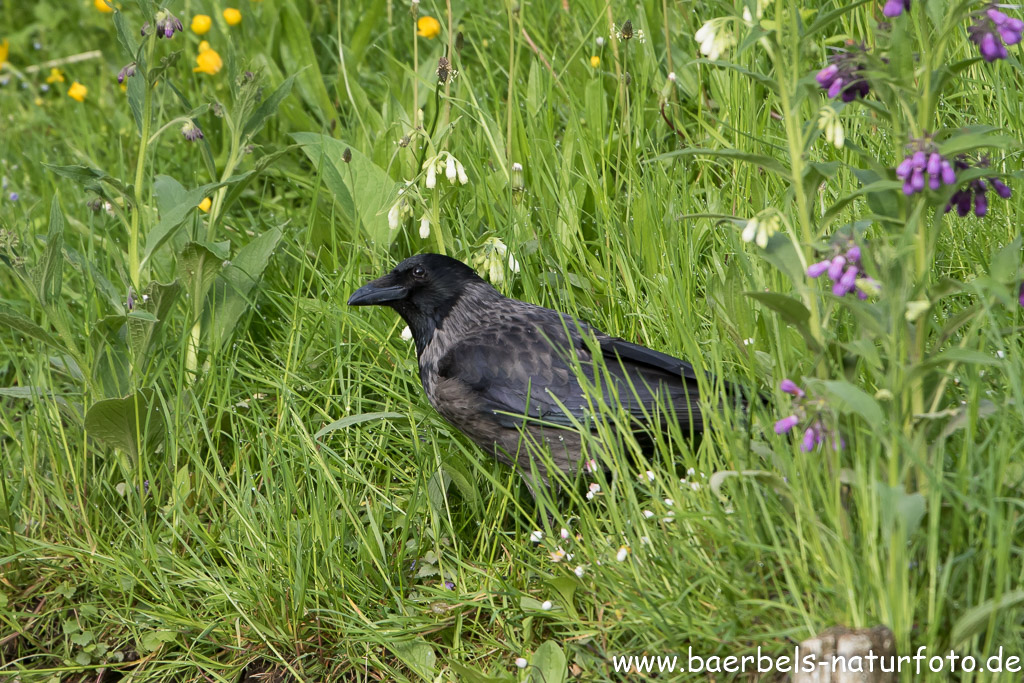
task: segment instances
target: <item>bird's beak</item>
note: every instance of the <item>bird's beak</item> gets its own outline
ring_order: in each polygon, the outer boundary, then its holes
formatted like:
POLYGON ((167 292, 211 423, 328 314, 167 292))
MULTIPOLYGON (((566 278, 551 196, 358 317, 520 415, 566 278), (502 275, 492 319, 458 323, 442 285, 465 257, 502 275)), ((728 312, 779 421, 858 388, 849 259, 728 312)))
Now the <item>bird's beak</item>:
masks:
POLYGON ((348 306, 387 305, 403 299, 408 295, 408 289, 400 285, 392 285, 387 282, 385 277, 366 284, 351 295, 348 301, 348 306))

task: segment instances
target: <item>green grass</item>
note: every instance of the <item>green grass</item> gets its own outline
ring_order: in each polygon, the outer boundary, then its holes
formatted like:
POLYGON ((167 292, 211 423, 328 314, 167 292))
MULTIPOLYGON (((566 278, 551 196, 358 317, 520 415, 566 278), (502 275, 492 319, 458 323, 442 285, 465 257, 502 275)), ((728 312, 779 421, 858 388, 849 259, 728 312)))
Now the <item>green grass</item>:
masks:
MULTIPOLYGON (((232 28, 221 20, 222 2, 181 0, 170 6, 187 31, 152 45, 149 64, 182 50, 152 91, 152 132, 191 112, 206 139, 187 144, 174 125, 152 141, 140 165, 140 137, 129 101, 146 95, 141 74, 122 93, 113 76, 127 62, 112 18, 87 3, 44 0, 26 8, 0 4, 0 40, 10 39, 10 64, 0 71, 0 174, 7 178, 0 211, 0 388, 0 677, 24 681, 231 681, 266 670, 287 680, 613 680, 612 655, 791 653, 795 644, 831 626, 890 626, 900 652, 1024 655, 1024 351, 1020 305, 1020 133, 1024 115, 1018 47, 1004 63, 964 62, 941 94, 922 95, 922 72, 974 56, 955 3, 920 2, 880 33, 881 6, 816 3, 806 22, 847 7, 808 35, 785 2, 764 9, 779 24, 759 43, 740 22, 725 66, 700 61, 693 35, 708 18, 740 15, 743 5, 635 3, 521 3, 512 8, 474 0, 420 5, 444 27, 440 38, 418 40, 416 72, 408 4, 237 0, 244 21, 232 28), (746 418, 727 407, 698 449, 674 434, 645 465, 607 431, 586 442, 589 454, 612 468, 593 501, 584 497, 590 476, 540 504, 557 522, 534 544, 537 514, 516 473, 495 463, 433 412, 419 385, 414 349, 391 311, 347 308, 348 294, 410 253, 440 250, 470 262, 492 238, 500 238, 521 266, 498 286, 506 294, 573 313, 610 333, 689 359, 702 370, 765 395, 746 418), (985 219, 942 217, 940 202, 887 189, 857 196, 831 215, 827 209, 869 183, 853 171, 896 166, 913 127, 951 131, 981 123, 999 130, 980 141, 1015 191, 1007 202, 992 195, 985 219), (871 100, 841 109, 848 145, 837 151, 814 128, 824 99, 812 76, 846 37, 887 48, 871 100), (799 257, 810 261, 837 229, 857 220, 881 295, 864 304, 835 301, 827 285, 784 270, 799 257), (788 376, 827 399, 846 448, 806 451, 771 426, 791 409, 777 383, 788 376), (212 213, 191 212, 144 265, 130 258, 133 224, 143 253, 162 219, 205 194, 215 197, 212 213), (425 189, 420 160, 447 151, 464 163, 470 183, 425 189), (192 72, 199 40, 187 28, 197 12, 214 17, 208 39, 225 63, 216 76, 192 72), (747 219, 771 208, 784 220, 767 251, 739 239, 747 219), (450 86, 435 86, 449 23, 465 37, 450 86), (25 67, 94 50, 100 56, 62 65, 66 81, 41 90, 48 72, 25 67), (283 82, 283 100, 247 142, 241 125, 283 82), (404 180, 415 210, 391 231, 386 216, 404 180), (137 310, 154 313, 161 291, 169 303, 155 320, 123 308, 132 286, 154 297, 137 310), (767 291, 788 295, 795 322, 746 294, 767 291), (645 31, 646 42, 609 40, 609 20, 645 31), (132 395, 159 410, 138 413, 102 401, 132 395), (96 405, 121 417, 120 428, 98 429, 96 405), (432 141, 415 129, 414 84, 432 141), (90 88, 83 104, 65 95, 73 79, 90 88), (922 300, 932 308, 908 323, 906 303, 922 300), (179 281, 177 298, 148 285, 179 281), (522 192, 510 180, 516 161, 524 166, 522 192), (99 168, 117 184, 66 166, 99 168), (341 142, 314 144, 301 133, 324 134, 341 142), (428 240, 417 234, 424 213, 433 225, 428 240), (554 563, 557 546, 574 557, 554 563)), ((125 33, 135 41, 149 3, 123 0, 125 33)), ((934 680, 1019 680, 1019 674, 940 674, 934 680)), ((708 407, 723 389, 707 381, 708 407)))

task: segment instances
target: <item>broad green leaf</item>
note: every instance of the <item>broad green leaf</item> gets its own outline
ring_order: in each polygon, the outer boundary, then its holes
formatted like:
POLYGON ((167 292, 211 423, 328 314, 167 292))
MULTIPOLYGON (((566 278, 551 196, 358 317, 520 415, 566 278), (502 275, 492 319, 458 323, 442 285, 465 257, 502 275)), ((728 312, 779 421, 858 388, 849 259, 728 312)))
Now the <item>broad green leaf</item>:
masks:
POLYGON ((887 539, 891 539, 892 533, 898 529, 902 529, 903 533, 902 541, 906 542, 913 536, 923 519, 927 509, 927 501, 921 493, 907 493, 902 485, 892 487, 882 482, 875 482, 875 491, 879 497, 882 516, 883 532, 887 539))
POLYGON ((527 680, 533 683, 564 683, 567 675, 567 669, 566 658, 560 646, 555 641, 549 640, 538 647, 530 660, 529 676, 527 680))
POLYGON ((873 428, 880 428, 884 423, 884 414, 878 402, 870 395, 858 387, 845 380, 819 380, 821 385, 831 400, 832 404, 839 413, 846 414, 854 413, 861 416, 873 428))
POLYGON ((62 251, 63 243, 64 219, 56 195, 54 195, 51 204, 50 216, 45 248, 42 260, 33 271, 33 283, 36 287, 38 300, 45 306, 54 303, 59 299, 62 287, 63 255, 62 251))
POLYGON ((135 38, 135 34, 126 24, 122 10, 115 10, 113 20, 118 40, 122 47, 125 57, 129 60, 135 60, 138 52, 138 44, 135 38))
POLYGON ((421 638, 413 640, 401 641, 389 641, 388 647, 402 662, 426 681, 433 681, 436 674, 436 664, 437 658, 433 646, 421 638))
POLYGON ((784 273, 795 283, 804 281, 805 275, 801 259, 792 241, 786 234, 779 232, 769 238, 766 248, 758 252, 760 256, 784 273))
POLYGON ((270 96, 265 99, 245 123, 242 133, 243 141, 252 137, 261 129, 269 118, 275 114, 282 101, 290 94, 296 75, 292 74, 281 83, 270 96))
POLYGON ((989 599, 971 608, 962 614, 953 625, 950 640, 950 645, 955 648, 963 647, 974 637, 983 633, 995 614, 1008 612, 1013 614, 1012 610, 1024 607, 1024 590, 1019 589, 1002 594, 999 598, 989 599))
POLYGON ((969 127, 956 132, 939 145, 939 151, 943 156, 952 157, 958 154, 981 148, 994 147, 1010 150, 1020 149, 1020 143, 1012 137, 995 133, 996 128, 986 125, 969 127))
POLYGON ((160 406, 153 389, 142 389, 126 397, 101 400, 90 407, 85 415, 85 427, 90 436, 97 438, 112 447, 121 449, 134 457, 138 455, 141 449, 151 451, 162 440, 164 431, 164 421, 160 406))
POLYGON ((167 285, 154 281, 146 288, 145 297, 140 296, 137 301, 135 312, 127 316, 128 336, 128 341, 134 357, 138 358, 146 353, 168 315, 170 309, 180 294, 181 286, 177 280, 167 285))
POLYGON ((990 260, 989 273, 992 278, 1000 283, 1015 279, 1020 268, 1022 256, 1022 238, 1018 235, 1014 240, 994 253, 990 260))
POLYGON ((222 266, 223 260, 214 253, 209 246, 195 242, 188 242, 181 251, 178 261, 179 273, 196 307, 201 306, 206 294, 209 290, 222 266))
POLYGON ((174 179, 168 176, 159 175, 155 179, 153 189, 156 196, 160 215, 159 220, 147 236, 145 248, 141 263, 145 265, 157 249, 169 240, 184 223, 190 214, 197 209, 198 205, 209 193, 213 186, 207 185, 188 191, 174 179))
POLYGON ((313 164, 322 171, 324 183, 342 208, 343 218, 349 219, 354 215, 372 246, 385 250, 398 233, 388 227, 387 214, 394 197, 393 191, 395 184, 383 170, 357 150, 351 148, 351 161, 347 165, 342 159, 342 155, 347 146, 344 142, 323 135, 312 133, 297 133, 292 136, 301 146, 313 164))
POLYGON ((281 229, 275 227, 258 236, 242 248, 220 274, 212 314, 210 332, 213 345, 218 348, 230 338, 240 318, 252 303, 252 294, 282 236, 281 229))
POLYGON ((178 636, 177 631, 165 630, 153 630, 143 634, 140 639, 140 647, 143 652, 152 652, 158 650, 165 643, 173 642, 178 636))
POLYGON ((810 313, 801 301, 783 294, 772 292, 745 292, 745 295, 756 300, 778 313, 782 320, 791 325, 802 335, 809 347, 816 350, 821 347, 812 334, 809 324, 810 313))
POLYGON ((0 329, 9 329, 40 341, 56 349, 64 350, 62 344, 52 335, 33 321, 19 313, 8 310, 0 310, 0 329))
POLYGON ((280 0, 280 21, 283 33, 280 40, 281 60, 286 73, 297 74, 299 94, 311 109, 319 114, 322 125, 336 120, 338 116, 325 85, 325 79, 318 66, 319 62, 305 19, 292 0, 280 0))
POLYGON ((458 680, 464 683, 514 683, 515 677, 507 672, 501 672, 493 676, 484 674, 468 667, 458 662, 451 661, 446 664, 458 677, 458 680))

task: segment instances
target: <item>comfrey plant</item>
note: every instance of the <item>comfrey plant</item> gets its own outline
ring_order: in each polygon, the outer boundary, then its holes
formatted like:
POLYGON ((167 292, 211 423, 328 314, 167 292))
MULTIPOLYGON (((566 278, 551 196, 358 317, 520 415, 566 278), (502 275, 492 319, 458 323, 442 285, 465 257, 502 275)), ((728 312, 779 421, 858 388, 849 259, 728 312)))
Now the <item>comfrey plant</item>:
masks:
MULTIPOLYGON (((188 103, 183 82, 197 72, 181 61, 183 21, 151 0, 139 0, 114 7, 104 4, 110 50, 122 50, 125 66, 109 78, 135 125, 123 155, 130 162, 129 177, 119 178, 104 169, 78 165, 48 167, 59 176, 80 184, 92 198, 88 203, 100 219, 111 219, 104 232, 127 235, 123 253, 120 239, 103 239, 125 280, 111 283, 81 255, 63 247, 64 213, 54 198, 44 261, 32 268, 13 262, 44 317, 59 333, 60 357, 70 359, 67 382, 83 384, 84 405, 73 411, 91 435, 132 454, 160 440, 162 416, 154 368, 163 367, 165 348, 180 348, 181 339, 164 339, 170 329, 185 330, 185 370, 193 382, 202 380, 203 355, 211 358, 232 336, 236 323, 251 304, 254 289, 283 233, 279 227, 224 231, 227 208, 240 196, 242 186, 268 165, 273 156, 257 163, 253 140, 290 91, 294 77, 286 78, 274 92, 264 93, 260 76, 249 71, 203 70, 201 78, 217 78, 216 88, 200 80, 200 103, 188 103), (78 297, 62 297, 64 260, 70 260, 76 270, 90 272, 103 301, 100 320, 82 320, 78 297), (180 182, 167 174, 182 166, 154 153, 158 145, 180 144, 176 151, 191 158, 189 176, 180 182), (254 238, 235 245, 228 238, 249 234, 254 238), (207 182, 190 188, 196 176, 207 182)), ((35 323, 19 317, 13 324, 35 330, 35 323)), ((51 337, 38 330, 35 336, 50 343, 51 337)), ((206 44, 200 52, 217 53, 206 44)))
MULTIPOLYGON (((876 7, 855 4, 816 15, 788 2, 769 5, 759 22, 741 22, 739 17, 706 22, 697 38, 706 55, 717 26, 733 27, 738 58, 744 49, 762 50, 772 65, 773 101, 787 155, 768 159, 737 149, 738 158, 756 162, 763 172, 778 172, 790 187, 783 204, 760 210, 743 227, 741 238, 791 278, 793 292, 751 292, 751 296, 799 330, 808 347, 809 364, 805 368, 801 387, 786 379, 781 389, 792 396, 792 406, 778 416, 774 431, 781 435, 799 434, 793 445, 841 458, 840 445, 866 438, 883 440, 893 458, 888 486, 916 482, 903 455, 949 427, 964 412, 957 383, 946 380, 968 358, 996 358, 976 324, 965 324, 997 304, 1018 303, 1021 238, 996 247, 984 286, 952 277, 937 267, 952 220, 989 218, 998 211, 990 201, 1012 197, 1011 183, 1002 171, 1002 153, 1012 138, 985 122, 957 123, 957 112, 943 109, 944 98, 955 86, 955 74, 974 67, 980 78, 1000 78, 995 71, 1021 40, 1024 25, 1011 7, 973 2, 949 3, 943 11, 912 0, 890 0, 876 7), (820 38, 837 29, 840 16, 858 14, 851 24, 870 26, 867 34, 844 38, 843 47, 820 49, 820 38), (862 185, 854 195, 831 197, 832 177, 845 167, 862 185), (953 62, 954 36, 978 50, 971 59, 953 62), (780 216, 768 230, 759 217, 767 214, 780 216), (958 351, 949 362, 950 346, 973 349, 977 356, 958 351)), ((724 48, 714 51, 719 63, 704 68, 731 68, 724 48)))

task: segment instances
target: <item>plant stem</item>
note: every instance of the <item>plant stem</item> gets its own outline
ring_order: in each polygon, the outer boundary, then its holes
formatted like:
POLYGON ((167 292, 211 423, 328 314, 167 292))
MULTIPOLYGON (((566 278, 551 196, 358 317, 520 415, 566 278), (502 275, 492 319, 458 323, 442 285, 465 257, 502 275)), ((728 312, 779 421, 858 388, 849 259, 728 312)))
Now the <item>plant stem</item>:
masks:
POLYGON ((150 141, 152 98, 152 92, 154 85, 148 82, 148 71, 152 61, 152 56, 155 43, 155 32, 147 36, 146 57, 146 63, 147 73, 142 75, 146 80, 146 90, 143 101, 140 144, 136 167, 134 183, 134 195, 135 205, 132 213, 129 234, 129 276, 133 285, 137 291, 141 290, 140 280, 141 276, 139 245, 141 226, 141 217, 144 207, 143 184, 147 152, 150 141))

